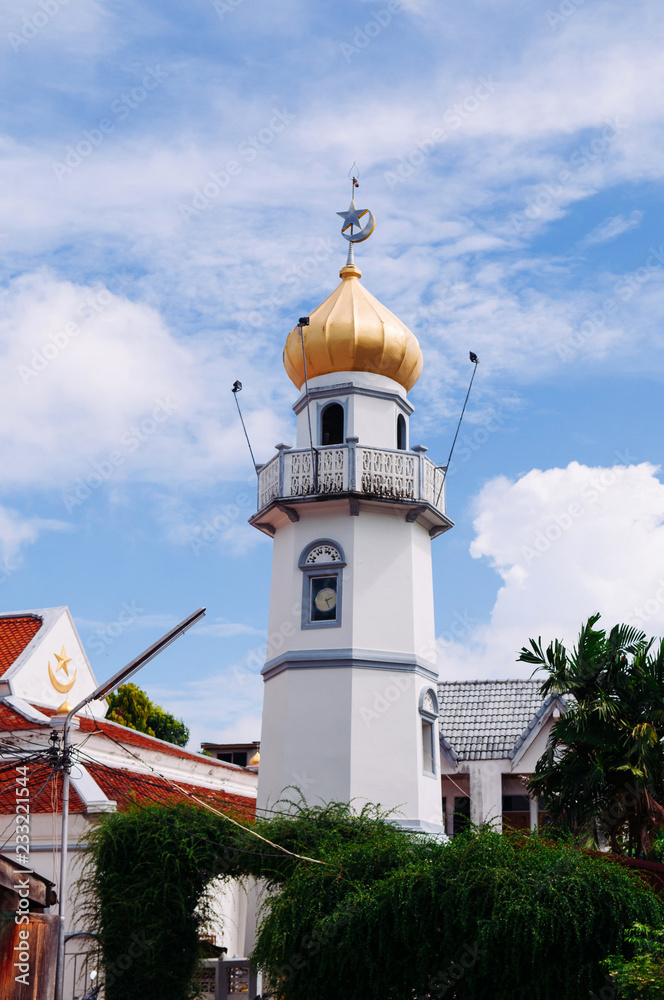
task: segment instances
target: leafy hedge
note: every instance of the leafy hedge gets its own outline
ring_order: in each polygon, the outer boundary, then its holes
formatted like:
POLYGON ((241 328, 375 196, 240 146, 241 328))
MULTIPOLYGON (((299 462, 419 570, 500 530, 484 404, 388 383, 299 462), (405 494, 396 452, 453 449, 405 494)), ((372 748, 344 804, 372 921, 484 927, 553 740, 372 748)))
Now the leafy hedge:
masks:
POLYGON ((274 890, 267 895, 254 958, 267 973, 280 1000, 426 1000, 485 1000, 514 1000, 586 1000, 607 986, 607 975, 600 963, 609 955, 626 955, 623 932, 637 922, 661 927, 664 912, 656 897, 637 877, 617 866, 532 836, 501 835, 488 831, 458 835, 449 846, 402 831, 368 808, 357 816, 347 806, 337 804, 258 822, 253 829, 289 850, 322 860, 324 865, 295 860, 216 816, 189 806, 143 807, 104 818, 93 836, 86 887, 93 890, 107 969, 106 1000, 186 1000, 196 960, 198 936, 206 911, 195 912, 212 878, 263 878, 274 890))

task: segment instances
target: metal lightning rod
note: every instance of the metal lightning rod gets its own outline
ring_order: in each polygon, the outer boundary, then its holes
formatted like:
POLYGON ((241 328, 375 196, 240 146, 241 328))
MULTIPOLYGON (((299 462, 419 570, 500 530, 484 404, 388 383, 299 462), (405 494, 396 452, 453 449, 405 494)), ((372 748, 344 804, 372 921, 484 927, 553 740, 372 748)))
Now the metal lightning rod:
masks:
POLYGON ((312 472, 313 493, 318 493, 317 475, 318 471, 317 464, 317 454, 314 449, 313 442, 310 409, 309 391, 308 382, 303 327, 310 325, 309 317, 300 317, 298 323, 302 349, 304 379, 310 447, 312 472))
POLYGON ((442 468, 443 472, 441 483, 436 499, 435 506, 437 506, 440 498, 455 446, 460 428, 463 419, 477 369, 480 360, 474 352, 470 352, 469 357, 474 366, 473 372, 463 406, 446 465, 438 468, 442 468))
POLYGON ((239 416, 254 466, 255 470, 258 471, 254 455, 250 441, 240 408, 237 393, 242 390, 242 383, 237 380, 234 383, 231 391, 233 392, 239 416))

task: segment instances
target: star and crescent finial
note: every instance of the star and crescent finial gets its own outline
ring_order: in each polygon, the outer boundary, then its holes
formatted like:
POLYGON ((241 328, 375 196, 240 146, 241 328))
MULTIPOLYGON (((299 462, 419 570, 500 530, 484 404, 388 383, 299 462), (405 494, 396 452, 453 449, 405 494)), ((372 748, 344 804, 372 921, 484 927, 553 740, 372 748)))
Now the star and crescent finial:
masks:
POLYGON ((375 228, 375 217, 368 209, 357 209, 354 200, 354 189, 359 187, 359 172, 354 162, 349 173, 352 182, 351 201, 348 211, 335 213, 344 220, 341 231, 343 237, 351 244, 363 242, 372 234, 375 228), (363 225, 362 220, 366 217, 363 225))

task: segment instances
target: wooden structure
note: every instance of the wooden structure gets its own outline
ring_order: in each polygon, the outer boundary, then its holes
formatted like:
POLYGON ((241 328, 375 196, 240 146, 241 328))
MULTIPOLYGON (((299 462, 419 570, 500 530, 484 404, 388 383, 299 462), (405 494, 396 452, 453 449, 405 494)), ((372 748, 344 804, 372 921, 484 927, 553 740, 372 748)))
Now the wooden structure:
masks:
POLYGON ((0 997, 4 1000, 50 1000, 54 993, 59 917, 43 912, 57 902, 53 882, 32 873, 29 869, 5 856, 0 855, 0 997))

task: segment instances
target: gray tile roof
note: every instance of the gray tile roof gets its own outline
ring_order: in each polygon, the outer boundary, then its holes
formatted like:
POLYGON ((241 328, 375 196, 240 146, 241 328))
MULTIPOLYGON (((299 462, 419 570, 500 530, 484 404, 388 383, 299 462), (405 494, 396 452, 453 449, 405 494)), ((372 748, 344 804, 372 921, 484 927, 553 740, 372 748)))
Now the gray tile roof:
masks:
POLYGON ((551 703, 555 698, 551 696, 545 699, 539 694, 541 680, 486 680, 488 681, 444 682, 438 685, 441 743, 453 759, 462 760, 499 759, 512 758, 551 703))

